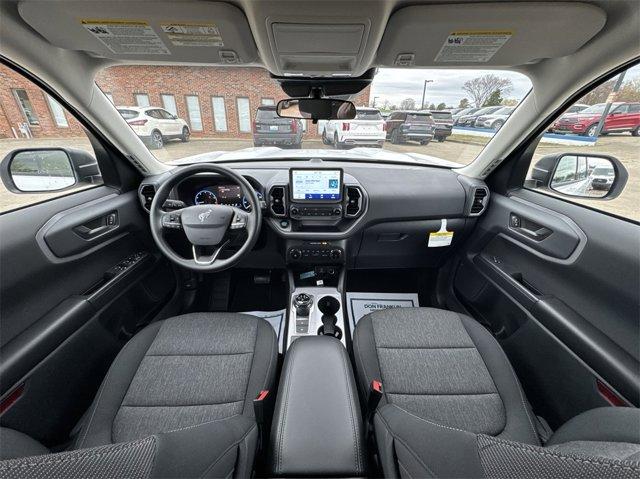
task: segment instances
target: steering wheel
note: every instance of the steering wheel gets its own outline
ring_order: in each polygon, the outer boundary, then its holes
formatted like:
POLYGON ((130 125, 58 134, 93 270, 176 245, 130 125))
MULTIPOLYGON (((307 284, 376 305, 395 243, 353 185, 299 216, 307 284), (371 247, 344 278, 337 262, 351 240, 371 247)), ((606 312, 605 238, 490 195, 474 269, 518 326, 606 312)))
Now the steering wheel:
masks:
POLYGON ((152 236, 162 253, 179 266, 202 272, 214 272, 228 269, 238 262, 253 248, 259 235, 262 219, 260 204, 255 190, 243 176, 224 166, 208 163, 185 166, 174 171, 158 188, 150 208, 150 224, 152 236), (216 173, 233 181, 240 186, 251 207, 251 212, 227 205, 196 205, 168 212, 162 210, 163 205, 173 188, 183 180, 198 173, 216 173), (192 247, 193 259, 187 259, 177 254, 169 245, 164 237, 163 232, 169 230, 182 230, 192 247), (248 234, 243 245, 231 257, 224 259, 218 259, 221 250, 230 243, 231 237, 245 229, 248 234))

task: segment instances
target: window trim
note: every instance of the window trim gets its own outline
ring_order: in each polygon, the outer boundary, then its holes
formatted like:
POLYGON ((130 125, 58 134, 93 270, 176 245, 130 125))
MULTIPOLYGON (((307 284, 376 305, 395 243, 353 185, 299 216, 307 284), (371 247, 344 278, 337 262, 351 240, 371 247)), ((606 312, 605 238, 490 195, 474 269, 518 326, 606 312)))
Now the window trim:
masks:
POLYGON ((56 128, 62 128, 62 129, 66 128, 66 129, 70 128, 69 121, 66 115, 66 112, 63 106, 58 103, 58 104, 62 109, 63 116, 67 125, 60 125, 57 120, 51 103, 52 101, 57 102, 52 96, 43 91, 43 95, 47 104, 51 117, 56 128))
POLYGON ((221 95, 210 95, 210 103, 212 111, 213 132, 225 133, 229 132, 229 123, 228 119, 229 119, 227 106, 226 104, 225 97, 221 95), (222 104, 224 113, 226 129, 222 130, 223 129, 218 129, 217 124, 215 118, 215 110, 213 102, 214 98, 218 98, 222 99, 222 104))
POLYGON ((275 106, 276 104, 275 98, 271 97, 261 97, 260 104, 260 106, 275 106), (269 104, 263 103, 264 100, 269 100, 273 102, 271 103, 267 103, 269 104))
POLYGON ((40 119, 36 111, 30 98, 26 88, 12 88, 11 90, 18 107, 23 117, 29 126, 30 127, 41 127, 40 119), (23 91, 27 96, 27 100, 28 100, 35 118, 35 123, 31 123, 17 94, 18 91, 23 91))
POLYGON ((251 111, 251 104, 249 96, 235 96, 236 102, 235 101, 236 106, 236 111, 238 123, 237 124, 238 129, 238 133, 252 133, 252 129, 251 124, 252 126, 251 111), (239 104, 239 99, 246 99, 248 103, 249 123, 249 129, 245 131, 241 129, 240 109, 239 104))
POLYGON ((189 127, 192 132, 205 132, 204 123, 204 118, 202 112, 202 105, 200 104, 199 95, 195 94, 185 94, 184 97, 187 116, 187 120, 189 127), (200 114, 200 120, 201 128, 199 129, 194 128, 192 124, 189 107, 188 98, 191 97, 195 97, 197 101, 198 105, 198 109, 200 114))

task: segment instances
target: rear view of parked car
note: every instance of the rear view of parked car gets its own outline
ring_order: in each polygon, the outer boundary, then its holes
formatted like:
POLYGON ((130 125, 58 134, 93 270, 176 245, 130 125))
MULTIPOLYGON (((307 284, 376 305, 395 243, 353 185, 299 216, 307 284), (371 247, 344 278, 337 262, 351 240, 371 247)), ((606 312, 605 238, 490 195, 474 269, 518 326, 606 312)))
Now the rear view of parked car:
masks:
POLYGON ((190 130, 188 124, 182 119, 161 108, 153 107, 121 106, 117 108, 119 112, 136 134, 145 144, 151 148, 157 149, 162 148, 167 140, 174 139, 179 139, 184 142, 189 141, 190 135, 190 130))
POLYGON ((475 127, 482 128, 488 128, 494 130, 499 130, 504 124, 513 111, 514 111, 515 107, 504 107, 497 110, 490 114, 486 115, 482 115, 476 118, 475 123, 475 127))
POLYGON ((430 112, 424 111, 395 111, 390 115, 386 125, 387 137, 393 144, 403 143, 407 141, 417 141, 423 145, 428 144, 434 137, 436 125, 430 112))
POLYGON ((379 110, 374 108, 356 108, 356 117, 352 120, 334 120, 328 121, 322 134, 322 139, 325 144, 333 144, 335 148, 342 148, 350 146, 357 146, 382 147, 385 140, 385 123, 379 110))
POLYGON ((435 124, 435 129, 434 138, 439 142, 443 142, 446 138, 452 134, 453 119, 451 111, 433 110, 430 111, 433 120, 435 124))
POLYGON ((254 146, 258 147, 267 145, 276 146, 288 146, 300 148, 302 143, 303 130, 301 121, 293 118, 282 118, 277 115, 276 106, 262 106, 257 109, 253 129, 254 146))

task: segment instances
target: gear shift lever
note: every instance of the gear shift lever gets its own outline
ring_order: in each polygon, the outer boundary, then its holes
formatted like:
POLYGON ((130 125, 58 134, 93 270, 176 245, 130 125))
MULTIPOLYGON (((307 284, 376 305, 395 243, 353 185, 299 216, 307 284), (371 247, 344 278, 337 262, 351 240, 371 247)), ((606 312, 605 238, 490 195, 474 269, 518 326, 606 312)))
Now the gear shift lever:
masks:
POLYGON ((296 310, 296 315, 299 317, 308 317, 310 312, 311 307, 313 303, 313 300, 311 296, 305 293, 301 293, 294 297, 293 304, 296 310))

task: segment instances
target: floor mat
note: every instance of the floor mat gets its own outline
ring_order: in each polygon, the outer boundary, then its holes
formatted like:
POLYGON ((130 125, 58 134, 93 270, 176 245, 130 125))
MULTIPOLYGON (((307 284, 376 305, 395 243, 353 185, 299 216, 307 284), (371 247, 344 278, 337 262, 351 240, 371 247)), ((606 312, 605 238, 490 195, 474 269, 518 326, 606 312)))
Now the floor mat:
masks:
POLYGON ((347 292, 346 297, 350 328, 352 332, 360 318, 369 313, 377 310, 401 307, 419 307, 418 293, 389 293, 367 292, 347 292))
POLYGON ((275 331, 278 338, 279 352, 282 353, 283 349, 284 320, 286 313, 286 309, 282 309, 277 311, 257 311, 241 312, 241 314, 246 314, 260 317, 266 320, 271 324, 275 331))

